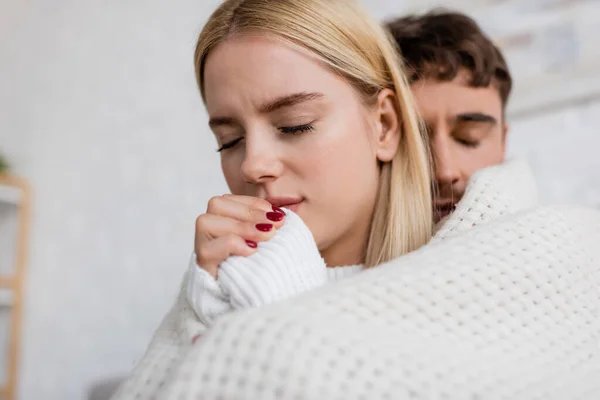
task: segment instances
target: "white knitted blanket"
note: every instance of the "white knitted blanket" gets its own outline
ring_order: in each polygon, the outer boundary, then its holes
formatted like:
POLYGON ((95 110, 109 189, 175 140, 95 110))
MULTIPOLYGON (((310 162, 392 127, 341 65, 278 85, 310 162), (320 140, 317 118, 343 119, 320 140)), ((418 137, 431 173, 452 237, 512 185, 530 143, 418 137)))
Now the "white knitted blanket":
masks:
POLYGON ((185 299, 185 281, 178 301, 157 331, 144 358, 114 398, 121 399, 523 399, 600 399, 600 212, 572 207, 535 207, 535 192, 529 171, 522 163, 513 162, 475 174, 459 207, 428 245, 413 253, 354 276, 274 304, 222 315, 193 347, 189 340, 199 329, 199 321, 185 299))

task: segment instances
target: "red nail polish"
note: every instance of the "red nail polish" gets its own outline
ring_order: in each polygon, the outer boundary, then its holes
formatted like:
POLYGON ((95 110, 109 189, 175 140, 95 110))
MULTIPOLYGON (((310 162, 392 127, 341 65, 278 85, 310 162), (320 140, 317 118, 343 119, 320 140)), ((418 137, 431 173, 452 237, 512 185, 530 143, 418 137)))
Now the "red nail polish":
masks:
POLYGON ((257 243, 253 241, 246 240, 246 244, 251 248, 257 248, 257 243))
POLYGON ((272 204, 272 208, 274 212, 284 214, 285 216, 285 214, 284 210, 277 206, 273 205, 272 204))
POLYGON ((194 343, 199 339, 201 335, 199 334, 195 335, 192 339, 192 344, 196 344, 194 343))
POLYGON ((256 225, 256 229, 263 232, 270 232, 273 227, 273 225, 271 224, 266 224, 262 223, 256 225))
POLYGON ((282 220, 284 217, 286 215, 278 212, 267 212, 266 215, 267 219, 277 222, 282 220))

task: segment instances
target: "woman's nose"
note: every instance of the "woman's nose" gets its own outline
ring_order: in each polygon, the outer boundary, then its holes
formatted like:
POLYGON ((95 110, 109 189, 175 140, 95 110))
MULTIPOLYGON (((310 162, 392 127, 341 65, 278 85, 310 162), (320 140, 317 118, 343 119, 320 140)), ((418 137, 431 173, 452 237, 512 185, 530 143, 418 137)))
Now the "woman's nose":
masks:
POLYGON ((256 184, 275 179, 279 177, 283 169, 281 158, 281 150, 274 139, 270 138, 268 134, 247 134, 245 141, 245 150, 244 159, 241 167, 241 171, 245 180, 250 183, 256 184))

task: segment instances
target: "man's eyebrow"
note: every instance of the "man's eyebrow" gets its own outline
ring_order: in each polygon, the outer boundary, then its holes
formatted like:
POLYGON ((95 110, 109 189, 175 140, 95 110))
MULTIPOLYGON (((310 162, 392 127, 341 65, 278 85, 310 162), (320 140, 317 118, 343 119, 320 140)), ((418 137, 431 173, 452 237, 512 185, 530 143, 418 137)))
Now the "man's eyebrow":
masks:
POLYGON ((259 108, 260 113, 268 113, 272 112, 281 108, 293 106, 301 103, 322 98, 325 97, 324 94, 317 92, 300 92, 287 95, 283 96, 271 101, 264 105, 259 108))
POLYGON ((471 113, 463 113, 456 116, 456 121, 467 122, 481 122, 488 123, 492 125, 496 125, 497 121, 493 116, 487 114, 476 112, 471 113))
POLYGON ((225 117, 214 117, 209 119, 209 126, 213 129, 216 127, 220 126, 224 126, 233 125, 235 122, 233 118, 225 117))

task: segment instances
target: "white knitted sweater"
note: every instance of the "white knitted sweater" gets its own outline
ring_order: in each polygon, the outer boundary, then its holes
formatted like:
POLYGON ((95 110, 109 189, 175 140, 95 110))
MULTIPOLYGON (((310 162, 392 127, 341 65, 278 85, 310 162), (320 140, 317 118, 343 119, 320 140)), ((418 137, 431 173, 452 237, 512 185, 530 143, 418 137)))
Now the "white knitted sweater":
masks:
MULTIPOLYGON (((187 283, 183 285, 180 297, 157 331, 145 356, 114 398, 119 399, 515 399, 600 399, 600 213, 572 207, 536 207, 531 175, 523 163, 513 162, 476 173, 457 209, 436 234, 431 243, 413 253, 354 276, 272 305, 221 315, 193 346, 190 339, 205 328, 186 301, 187 283)), ((266 300, 280 300, 284 294, 266 300)), ((236 292, 230 292, 231 303, 236 292)))
POLYGON ((321 257, 311 232, 298 215, 289 210, 284 210, 287 214, 285 224, 270 241, 259 243, 258 251, 250 257, 230 257, 220 265, 217 280, 196 264, 196 255, 192 255, 188 272, 187 299, 201 322, 197 334, 201 334, 223 314, 236 310, 261 306, 283 300, 360 272, 363 268, 359 265, 328 268, 321 257))

